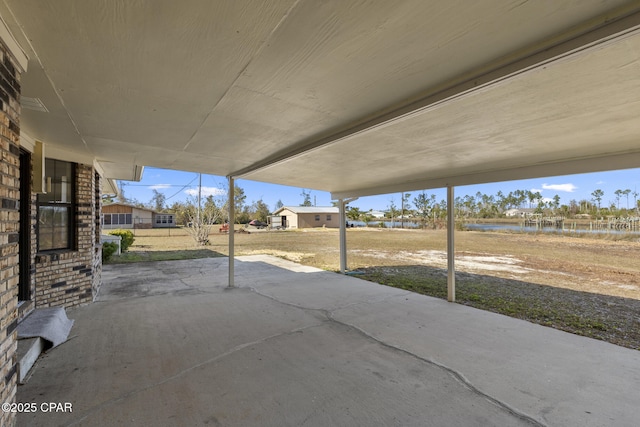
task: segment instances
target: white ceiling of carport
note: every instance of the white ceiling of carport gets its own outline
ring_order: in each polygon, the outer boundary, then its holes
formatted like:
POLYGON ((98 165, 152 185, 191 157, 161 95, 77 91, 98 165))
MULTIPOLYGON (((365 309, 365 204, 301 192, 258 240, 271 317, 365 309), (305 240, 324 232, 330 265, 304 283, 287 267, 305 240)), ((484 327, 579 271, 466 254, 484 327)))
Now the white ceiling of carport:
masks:
MULTIPOLYGON (((0 14, 31 59, 22 81, 24 96, 42 99, 49 113, 23 109, 20 128, 33 138, 45 141, 49 156, 87 162, 97 159, 109 178, 133 179, 140 165, 224 175, 240 173, 245 178, 330 191, 340 197, 526 177, 640 166, 640 36, 628 31, 626 35, 575 53, 576 44, 568 41, 558 60, 546 48, 574 37, 591 44, 590 30, 640 9, 638 1, 565 0, 513 1, 402 1, 286 0, 274 1, 144 0, 121 2, 106 0, 2 0, 0 14), (526 59, 537 53, 546 65, 519 72, 532 64, 526 59), (478 77, 480 89, 471 90, 463 82, 478 77), (447 88, 453 88, 445 97, 436 95, 447 88)), ((635 30, 639 20, 633 15, 614 31, 635 30)))

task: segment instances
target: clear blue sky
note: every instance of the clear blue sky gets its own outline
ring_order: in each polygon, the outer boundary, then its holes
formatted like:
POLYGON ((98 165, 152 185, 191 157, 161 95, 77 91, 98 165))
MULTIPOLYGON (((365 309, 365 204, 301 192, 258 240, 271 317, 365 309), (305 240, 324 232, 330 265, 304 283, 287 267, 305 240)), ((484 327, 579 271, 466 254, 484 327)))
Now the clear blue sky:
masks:
MULTIPOLYGON (((494 195, 501 190, 505 195, 512 191, 521 190, 539 191, 544 198, 552 199, 557 193, 561 198, 561 204, 568 204, 570 200, 592 200, 591 193, 598 188, 604 191, 602 206, 608 206, 616 201, 615 191, 628 189, 640 193, 640 168, 617 171, 523 180, 489 184, 456 187, 455 196, 474 195, 478 192, 494 195)), ((147 204, 153 197, 153 188, 167 196, 167 204, 171 205, 175 201, 184 201, 190 194, 197 194, 198 180, 198 173, 176 171, 146 167, 141 182, 122 181, 126 197, 136 199, 147 204)), ((299 206, 303 201, 302 190, 310 192, 312 202, 319 206, 331 206, 330 194, 326 192, 256 182, 245 180, 235 181, 245 192, 248 204, 261 199, 273 210, 279 199, 285 205, 299 206)), ((362 210, 386 210, 393 199, 396 206, 400 205, 400 193, 365 197, 349 204, 362 210)), ((214 193, 218 194, 226 188, 226 178, 202 174, 203 196, 214 193)), ((425 190, 427 194, 435 194, 438 200, 446 199, 446 189, 425 190)), ((629 207, 633 207, 633 195, 629 194, 629 207)), ((626 197, 620 201, 620 207, 626 207, 626 197)), ((413 191, 410 200, 420 192, 413 191)))

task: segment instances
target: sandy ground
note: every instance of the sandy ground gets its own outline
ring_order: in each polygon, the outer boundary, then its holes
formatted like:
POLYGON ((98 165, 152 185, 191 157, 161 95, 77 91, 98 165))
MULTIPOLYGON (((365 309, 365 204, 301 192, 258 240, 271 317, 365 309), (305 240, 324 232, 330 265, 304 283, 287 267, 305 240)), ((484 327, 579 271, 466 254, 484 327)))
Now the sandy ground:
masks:
MULTIPOLYGON (((471 273, 493 275, 507 279, 512 279, 582 291, 631 298, 640 300, 640 275, 619 268, 599 266, 562 260, 547 260, 543 263, 538 259, 532 259, 526 256, 519 257, 506 255, 499 256, 488 253, 472 253, 464 252, 456 255, 455 264, 457 271, 471 273)), ((421 265, 447 269, 447 255, 445 251, 431 250, 404 251, 366 250, 354 250, 353 253, 377 259, 405 264, 421 265)), ((301 259, 299 254, 291 260, 301 259)))

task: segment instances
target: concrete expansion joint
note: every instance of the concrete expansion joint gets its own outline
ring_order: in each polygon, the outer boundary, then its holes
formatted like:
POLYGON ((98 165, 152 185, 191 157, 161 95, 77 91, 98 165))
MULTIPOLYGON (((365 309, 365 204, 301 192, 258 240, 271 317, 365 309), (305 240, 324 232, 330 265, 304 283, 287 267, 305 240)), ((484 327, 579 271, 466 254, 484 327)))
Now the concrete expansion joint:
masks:
POLYGON ((372 335, 359 327, 349 323, 335 319, 334 314, 335 312, 358 305, 369 304, 412 294, 408 292, 404 295, 394 295, 380 299, 350 303, 334 309, 330 310, 318 308, 311 308, 288 302, 283 301, 273 296, 262 293, 254 288, 250 288, 252 292, 281 304, 307 311, 311 311, 323 313, 326 317, 328 321, 335 323, 353 330, 367 339, 371 340, 393 351, 402 353, 418 360, 422 362, 436 367, 444 371, 469 390, 510 414, 519 419, 533 426, 540 427, 547 427, 547 425, 524 413, 483 391, 477 387, 460 372, 454 369, 436 361, 416 354, 408 350, 386 342, 372 335))

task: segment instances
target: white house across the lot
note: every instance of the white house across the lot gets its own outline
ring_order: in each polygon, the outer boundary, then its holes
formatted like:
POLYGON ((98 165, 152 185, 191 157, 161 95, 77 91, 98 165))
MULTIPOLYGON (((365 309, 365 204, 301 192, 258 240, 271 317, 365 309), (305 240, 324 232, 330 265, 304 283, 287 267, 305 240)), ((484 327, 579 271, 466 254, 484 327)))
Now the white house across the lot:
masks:
POLYGON ((114 204, 103 205, 102 225, 104 229, 138 229, 165 228, 176 227, 174 214, 166 213, 159 213, 153 210, 138 207, 121 203, 112 203, 114 204))

